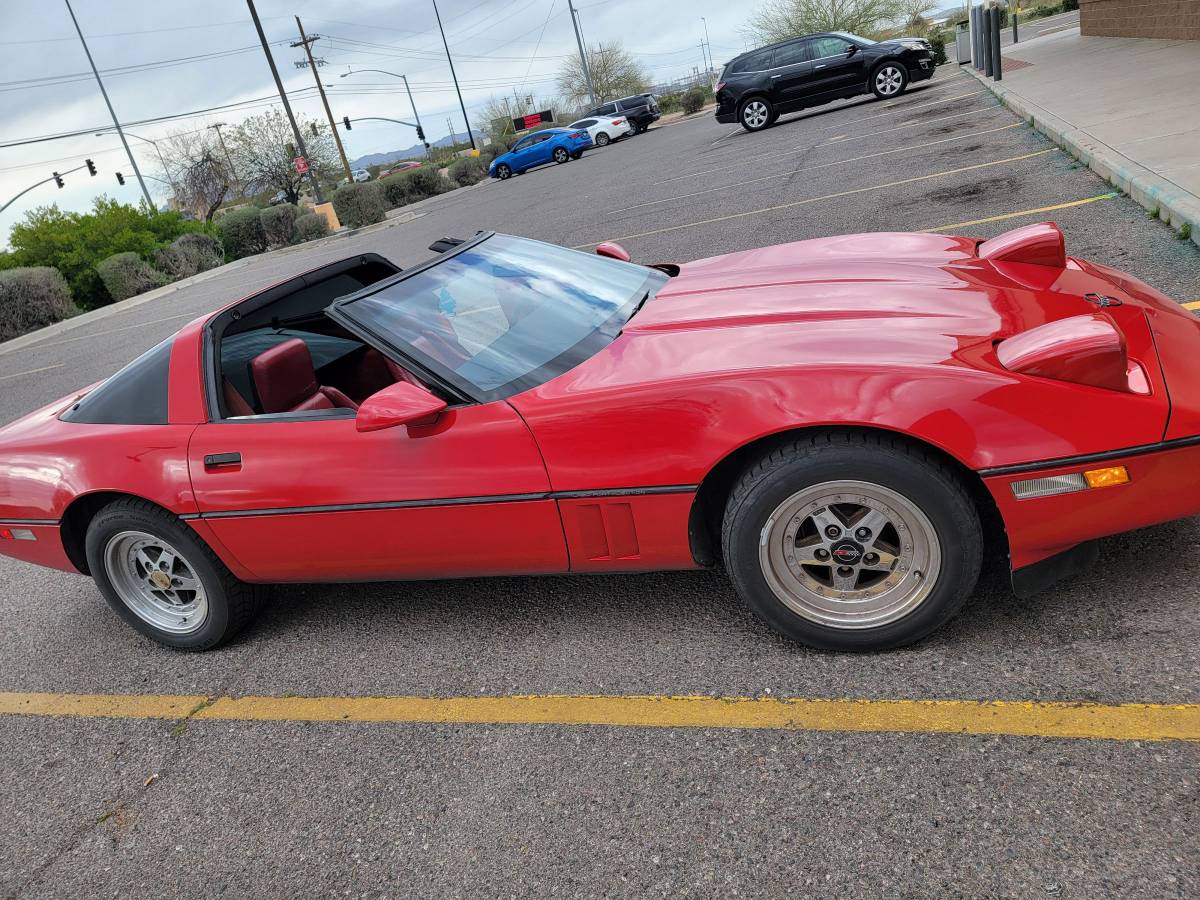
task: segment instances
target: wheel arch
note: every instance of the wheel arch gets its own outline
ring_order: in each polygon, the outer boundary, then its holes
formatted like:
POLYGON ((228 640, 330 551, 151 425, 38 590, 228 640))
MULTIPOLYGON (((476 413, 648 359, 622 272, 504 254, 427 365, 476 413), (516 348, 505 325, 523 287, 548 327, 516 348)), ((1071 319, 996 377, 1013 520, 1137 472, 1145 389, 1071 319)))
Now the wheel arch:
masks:
POLYGON ((88 527, 93 519, 101 510, 115 502, 122 500, 135 500, 150 504, 172 516, 176 514, 157 503, 145 497, 125 491, 113 491, 99 490, 77 496, 65 509, 60 520, 60 534, 64 549, 71 563, 84 575, 91 575, 87 561, 85 544, 88 527))
POLYGON ((933 443, 895 429, 873 426, 814 425, 789 428, 756 438, 732 450, 709 470, 699 484, 689 516, 688 527, 692 554, 698 563, 705 566, 714 565, 721 560, 720 534, 726 503, 737 478, 747 467, 782 444, 800 437, 808 437, 819 434, 834 435, 850 435, 868 444, 886 437, 928 454, 947 466, 967 489, 983 528, 986 546, 1008 551, 1007 535, 999 512, 981 477, 960 460, 933 443))

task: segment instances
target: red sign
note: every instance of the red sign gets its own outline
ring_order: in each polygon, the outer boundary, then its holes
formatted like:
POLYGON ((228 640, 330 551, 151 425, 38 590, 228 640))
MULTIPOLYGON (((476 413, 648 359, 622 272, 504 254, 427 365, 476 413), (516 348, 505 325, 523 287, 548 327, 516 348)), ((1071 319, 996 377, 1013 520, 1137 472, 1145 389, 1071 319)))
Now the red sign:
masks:
POLYGON ((524 128, 527 129, 532 128, 542 123, 542 117, 540 113, 534 113, 523 117, 524 128))
POLYGON ((301 175, 307 174, 309 170, 309 165, 304 156, 297 156, 294 160, 294 166, 297 173, 301 175))

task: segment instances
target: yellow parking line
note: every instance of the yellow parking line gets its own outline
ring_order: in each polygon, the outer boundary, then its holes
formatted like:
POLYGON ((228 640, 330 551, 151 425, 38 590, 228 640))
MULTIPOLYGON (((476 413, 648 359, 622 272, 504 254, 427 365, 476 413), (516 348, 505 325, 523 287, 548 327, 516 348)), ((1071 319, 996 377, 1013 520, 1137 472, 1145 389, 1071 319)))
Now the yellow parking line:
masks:
POLYGON ((1050 212, 1063 209, 1081 206, 1095 202, 1112 199, 1119 196, 1118 192, 1110 192, 1100 195, 1052 205, 996 215, 984 218, 946 224, 918 230, 918 233, 940 232, 964 227, 1050 212))
POLYGON ((1200 309, 1200 300, 1193 300, 1195 301, 1186 302, 1182 304, 1183 308, 1191 310, 1200 309))
MULTIPOLYGON (((889 182, 800 200, 753 210, 679 224, 603 240, 628 240, 768 213, 818 202, 937 178, 1038 157, 1057 150, 1053 147, 1016 156, 889 182)), ((575 246, 571 249, 584 249, 594 247, 598 242, 591 242, 575 246)))
POLYGON ((260 696, 207 698, 198 696, 81 695, 0 693, 0 715, 140 719, 181 719, 229 721, 425 723, 751 729, 845 732, 935 733, 1152 741, 1200 740, 1200 704, 1118 704, 1019 701, 826 699, 677 696, 579 696, 545 695, 430 697, 276 697, 260 696))
POLYGON ((616 210, 617 213, 721 191, 733 188, 808 172, 902 152, 906 152, 1018 127, 1024 123, 1015 122, 1010 124, 980 131, 963 134, 924 143, 897 148, 831 162, 807 166, 778 173, 685 194, 647 201, 616 210))

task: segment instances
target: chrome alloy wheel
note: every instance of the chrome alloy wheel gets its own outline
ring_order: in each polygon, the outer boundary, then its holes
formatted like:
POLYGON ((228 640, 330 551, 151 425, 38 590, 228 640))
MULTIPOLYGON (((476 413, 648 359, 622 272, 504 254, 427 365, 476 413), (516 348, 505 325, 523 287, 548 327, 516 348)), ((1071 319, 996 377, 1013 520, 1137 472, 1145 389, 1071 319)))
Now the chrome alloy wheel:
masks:
POLYGON ((880 94, 886 96, 892 96, 900 90, 903 80, 902 73, 895 65, 886 65, 877 72, 875 78, 875 87, 880 94))
POLYGON ((750 101, 743 110, 742 115, 743 121, 750 129, 758 129, 763 127, 767 122, 769 115, 766 104, 760 100, 755 99, 750 101))
POLYGON ((114 535, 107 543, 103 557, 106 574, 114 589, 128 608, 144 621, 156 628, 177 635, 189 634, 203 627, 209 613, 209 602, 203 585, 193 566, 171 545, 159 537, 140 531, 123 531, 114 535))
POLYGON ((932 591, 940 573, 942 553, 938 537, 928 517, 907 498, 881 485, 850 480, 820 483, 795 493, 774 510, 762 528, 758 551, 763 575, 775 595, 792 611, 807 619, 832 628, 847 629, 878 627, 898 620, 916 609, 932 591))

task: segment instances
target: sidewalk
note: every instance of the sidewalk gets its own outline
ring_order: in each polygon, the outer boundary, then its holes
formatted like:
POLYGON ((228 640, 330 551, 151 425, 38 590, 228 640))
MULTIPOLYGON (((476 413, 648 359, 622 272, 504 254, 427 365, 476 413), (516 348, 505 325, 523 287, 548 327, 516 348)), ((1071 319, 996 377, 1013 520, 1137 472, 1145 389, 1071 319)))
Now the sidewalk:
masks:
POLYGON ((1192 239, 1200 244, 1200 103, 1194 87, 1200 57, 1200 42, 1082 36, 1077 27, 1003 48, 1003 80, 995 83, 968 65, 963 68, 983 80, 1009 108, 1124 192, 1178 230, 1189 224, 1192 239))

